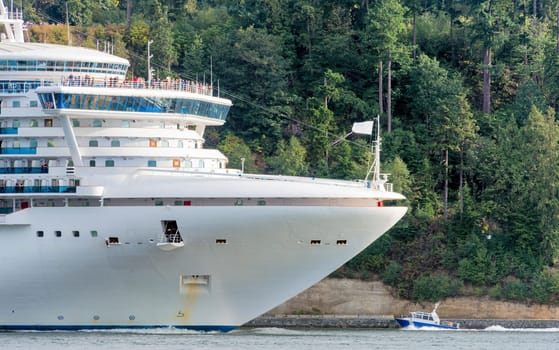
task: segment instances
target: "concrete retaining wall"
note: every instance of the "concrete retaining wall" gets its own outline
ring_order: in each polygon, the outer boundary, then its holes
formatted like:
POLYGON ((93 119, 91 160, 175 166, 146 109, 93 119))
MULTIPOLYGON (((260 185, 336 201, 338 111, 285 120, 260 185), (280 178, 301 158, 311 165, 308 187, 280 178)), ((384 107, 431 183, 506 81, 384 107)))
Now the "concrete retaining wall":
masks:
MULTIPOLYGON (((320 315, 314 316, 292 315, 284 315, 280 316, 262 316, 244 325, 247 327, 267 327, 290 328, 399 328, 393 317, 381 316, 353 315, 320 315)), ((509 329, 544 328, 559 328, 559 320, 513 320, 491 319, 448 319, 451 321, 460 323, 460 329, 484 329, 494 326, 498 326, 509 329)))

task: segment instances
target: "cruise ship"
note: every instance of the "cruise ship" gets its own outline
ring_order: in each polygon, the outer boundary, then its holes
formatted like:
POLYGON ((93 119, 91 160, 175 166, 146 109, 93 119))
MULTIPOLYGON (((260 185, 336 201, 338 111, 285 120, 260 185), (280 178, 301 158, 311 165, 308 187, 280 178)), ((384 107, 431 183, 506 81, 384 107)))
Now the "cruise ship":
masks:
POLYGON ((405 198, 376 175, 369 181, 350 181, 250 174, 226 167, 228 160, 219 150, 203 148, 205 127, 223 125, 232 103, 209 85, 174 79, 159 81, 127 78, 128 60, 103 52, 84 48, 25 41, 22 16, 0 4, 0 22, 4 27, 0 49, 0 263, 0 330, 59 330, 165 327, 228 331, 260 315, 315 284, 367 247, 401 219, 407 207, 395 204, 405 198))

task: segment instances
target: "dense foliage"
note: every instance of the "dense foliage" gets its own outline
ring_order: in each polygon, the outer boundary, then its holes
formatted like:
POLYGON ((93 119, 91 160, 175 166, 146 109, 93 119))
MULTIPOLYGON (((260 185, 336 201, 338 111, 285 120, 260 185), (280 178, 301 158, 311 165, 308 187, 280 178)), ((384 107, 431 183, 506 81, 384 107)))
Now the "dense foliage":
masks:
MULTIPOLYGON (((150 39, 155 77, 175 76, 213 82, 235 105, 224 128, 207 130, 207 143, 220 148, 229 157, 231 166, 241 167, 240 159, 245 157, 247 170, 294 175, 312 175, 351 179, 364 177, 369 159, 367 138, 351 136, 348 142, 333 142, 348 132, 352 124, 381 114, 384 131, 383 164, 398 190, 406 194, 410 211, 401 223, 335 274, 362 277, 379 276, 402 297, 433 300, 454 295, 489 295, 496 298, 545 303, 559 303, 559 127, 556 114, 559 98, 559 0, 337 0, 70 0, 66 1, 34 0, 23 3, 25 17, 34 22, 66 22, 66 2, 73 44, 101 47, 131 59, 131 75, 147 76, 147 46, 150 39)), ((28 27, 31 38, 36 41, 67 42, 65 26, 34 26, 28 27)))

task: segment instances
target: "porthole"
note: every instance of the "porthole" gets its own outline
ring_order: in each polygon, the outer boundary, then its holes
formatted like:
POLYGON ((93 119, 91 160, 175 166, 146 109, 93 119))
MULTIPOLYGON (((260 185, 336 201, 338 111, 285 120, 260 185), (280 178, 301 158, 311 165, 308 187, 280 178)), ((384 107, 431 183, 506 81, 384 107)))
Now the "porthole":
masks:
POLYGON ((54 231, 54 233, 56 237, 60 237, 62 236, 62 232, 58 230, 54 231))
POLYGON ((44 231, 37 231, 36 233, 37 237, 44 237, 44 231))
POLYGON ((95 230, 91 230, 90 233, 91 237, 94 238, 98 236, 98 232, 95 230))
POLYGON ((93 320, 97 321, 101 319, 100 318, 98 315, 94 315, 93 318, 93 320))
POLYGON ((77 238, 77 237, 81 236, 80 235, 79 231, 72 231, 73 236, 77 238))
POLYGON ((135 320, 135 316, 134 315, 130 315, 129 317, 129 321, 130 319, 131 321, 135 320))
POLYGON ((58 318, 56 319, 60 320, 64 320, 64 316, 62 315, 60 315, 56 317, 58 318))

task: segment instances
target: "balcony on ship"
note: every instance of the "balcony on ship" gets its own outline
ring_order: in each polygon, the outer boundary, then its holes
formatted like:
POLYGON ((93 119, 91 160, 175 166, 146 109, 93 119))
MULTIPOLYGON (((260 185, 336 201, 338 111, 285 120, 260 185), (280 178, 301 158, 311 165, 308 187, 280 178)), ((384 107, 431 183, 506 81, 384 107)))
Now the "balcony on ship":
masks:
POLYGON ((19 185, 18 184, 11 186, 0 186, 0 193, 60 193, 76 193, 77 186, 31 186, 19 185))
POLYGON ((12 127, 2 127, 4 128, 0 128, 0 134, 3 135, 17 135, 18 133, 18 128, 12 127))
POLYGON ((0 149, 0 154, 10 155, 17 154, 36 154, 37 152, 37 148, 35 147, 3 147, 1 148, 0 149))

